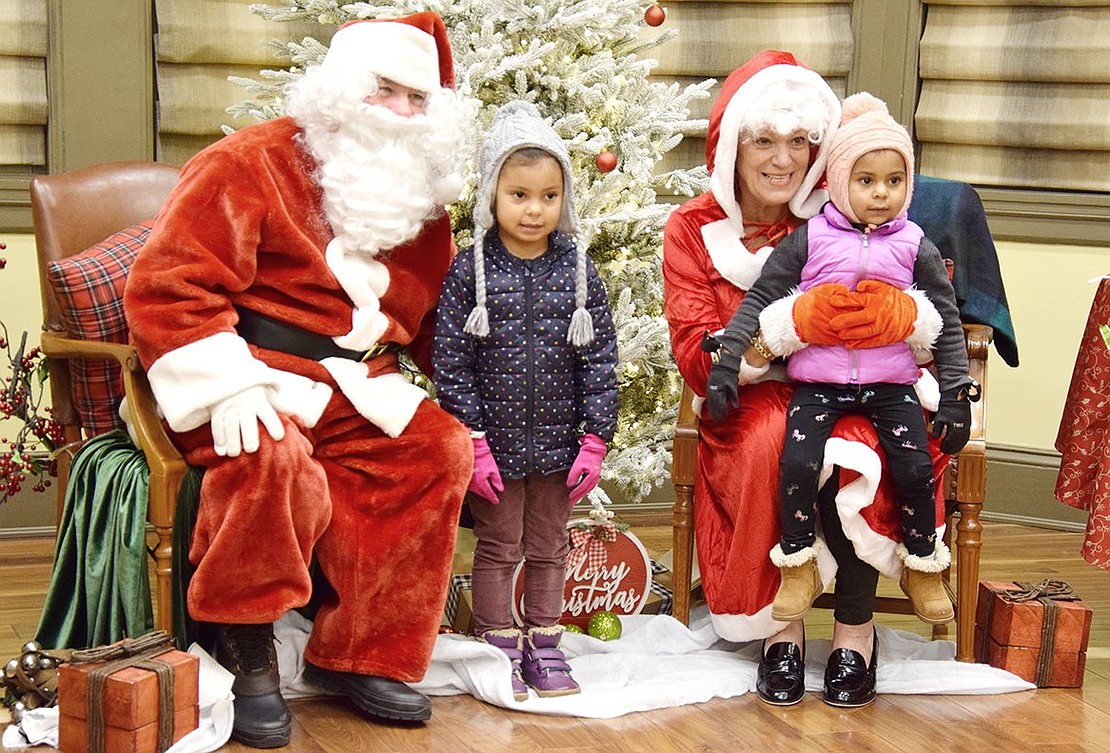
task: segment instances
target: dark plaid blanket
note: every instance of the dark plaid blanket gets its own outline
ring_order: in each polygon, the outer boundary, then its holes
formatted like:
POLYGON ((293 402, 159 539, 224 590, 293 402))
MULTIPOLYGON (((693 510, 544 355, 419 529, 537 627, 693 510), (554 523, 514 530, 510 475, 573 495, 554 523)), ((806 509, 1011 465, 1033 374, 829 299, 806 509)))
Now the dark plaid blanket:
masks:
POLYGON ((994 345, 1002 359, 1012 367, 1018 367, 1018 350, 994 243, 987 225, 985 213, 979 196, 971 186, 962 182, 917 175, 909 216, 940 249, 942 256, 953 261, 953 284, 963 321, 989 325, 994 329, 994 345))

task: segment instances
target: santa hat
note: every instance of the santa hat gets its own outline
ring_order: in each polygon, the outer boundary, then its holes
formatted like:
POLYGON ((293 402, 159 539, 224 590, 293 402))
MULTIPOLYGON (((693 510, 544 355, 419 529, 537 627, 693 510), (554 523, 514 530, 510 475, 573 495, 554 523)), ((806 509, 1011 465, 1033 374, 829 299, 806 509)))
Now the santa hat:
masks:
POLYGON ((820 75, 802 65, 791 53, 773 50, 759 53, 734 71, 726 80, 710 114, 706 145, 707 167, 711 173, 710 188, 738 237, 743 235, 743 220, 735 187, 736 160, 740 135, 766 128, 782 133, 789 133, 799 126, 798 112, 804 113, 813 137, 820 140, 814 159, 798 191, 788 204, 794 216, 804 219, 815 216, 826 200, 826 193, 817 187, 824 172, 829 141, 840 120, 840 100, 820 75))
POLYGON ((463 330, 478 337, 486 337, 489 333, 484 270, 484 243, 486 234, 494 224, 494 196, 498 179, 504 163, 511 154, 525 148, 538 148, 550 154, 559 163, 563 177, 563 197, 560 217, 556 228, 572 238, 576 247, 576 305, 568 333, 568 341, 578 347, 589 343, 594 338, 592 318, 586 306, 587 281, 586 276, 586 242, 575 209, 572 173, 569 153, 564 142, 530 102, 519 100, 506 103, 499 108, 490 127, 484 136, 478 154, 478 183, 473 217, 474 229, 474 260, 476 284, 476 305, 468 317, 463 330))
POLYGON ((329 49, 321 65, 336 75, 349 75, 353 72, 368 72, 402 85, 427 93, 443 88, 454 88, 454 70, 450 46, 445 26, 440 16, 433 12, 427 11, 395 19, 370 19, 351 21, 344 24, 333 35, 329 49))
POLYGON ((895 216, 901 216, 907 212, 912 195, 913 186, 914 158, 913 144, 906 129, 891 117, 885 102, 866 92, 861 92, 844 99, 840 126, 829 146, 827 169, 828 190, 833 204, 853 223, 861 222, 851 207, 849 199, 849 185, 851 172, 857 160, 868 152, 887 149, 899 152, 905 161, 906 177, 906 189, 905 201, 895 216))

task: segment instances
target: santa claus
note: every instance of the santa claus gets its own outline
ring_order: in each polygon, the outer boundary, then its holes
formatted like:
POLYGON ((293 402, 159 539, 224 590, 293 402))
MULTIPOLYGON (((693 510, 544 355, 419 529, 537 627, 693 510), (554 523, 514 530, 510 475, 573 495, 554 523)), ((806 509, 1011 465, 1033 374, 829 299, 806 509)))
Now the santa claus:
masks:
POLYGON ((469 108, 454 93, 452 59, 442 19, 431 12, 392 20, 351 22, 337 30, 326 57, 292 86, 285 101, 286 116, 240 130, 196 155, 185 167, 130 275, 125 302, 130 331, 166 420, 188 462, 205 470, 189 558, 196 567, 187 595, 191 617, 216 625, 215 657, 236 676, 234 738, 253 747, 277 747, 289 742, 292 719, 280 692, 271 623, 287 610, 306 604, 313 588, 308 566, 314 557, 328 586, 304 652, 306 680, 347 698, 373 718, 411 722, 430 718, 429 700, 404 684, 421 679, 428 665, 445 598, 460 506, 472 471, 472 444, 466 430, 406 378, 398 367, 398 352, 406 349, 421 368, 428 365, 434 307, 454 249, 444 204, 458 198, 469 108))

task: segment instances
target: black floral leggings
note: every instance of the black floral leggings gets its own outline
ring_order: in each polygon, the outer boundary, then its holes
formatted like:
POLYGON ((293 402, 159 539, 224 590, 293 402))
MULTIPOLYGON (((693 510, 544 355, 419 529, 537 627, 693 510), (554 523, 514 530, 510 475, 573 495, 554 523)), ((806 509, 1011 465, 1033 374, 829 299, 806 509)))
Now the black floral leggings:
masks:
POLYGON ((903 541, 910 554, 925 556, 933 553, 936 535, 935 526, 934 478, 923 411, 912 385, 878 383, 856 386, 815 383, 797 384, 787 416, 786 437, 781 458, 780 507, 783 552, 789 554, 811 545, 815 541, 818 481, 825 445, 837 420, 844 415, 862 415, 872 422, 887 459, 886 468, 890 473, 901 512, 903 541))

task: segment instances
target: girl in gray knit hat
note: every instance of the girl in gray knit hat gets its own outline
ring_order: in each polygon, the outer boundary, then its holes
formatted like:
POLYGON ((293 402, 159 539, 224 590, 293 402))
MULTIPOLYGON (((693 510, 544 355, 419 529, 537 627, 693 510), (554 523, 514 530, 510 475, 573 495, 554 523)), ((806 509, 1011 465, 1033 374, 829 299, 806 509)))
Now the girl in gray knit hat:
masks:
POLYGON ((529 686, 540 696, 566 695, 580 691, 559 647, 568 540, 566 529, 570 511, 599 482, 602 459, 616 428, 618 402, 616 336, 605 287, 589 257, 575 210, 570 160, 565 144, 531 103, 517 101, 501 106, 478 154, 479 179, 474 216, 474 246, 457 254, 445 281, 438 309, 434 350, 435 381, 441 405, 469 427, 474 442, 475 468, 467 497, 476 537, 472 582, 475 635, 505 652, 512 662, 512 690, 515 700, 526 700, 529 686), (523 631, 515 626, 512 603, 514 570, 524 559, 523 631))

